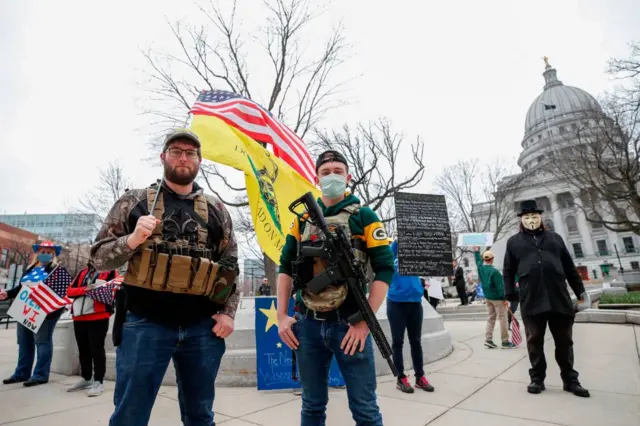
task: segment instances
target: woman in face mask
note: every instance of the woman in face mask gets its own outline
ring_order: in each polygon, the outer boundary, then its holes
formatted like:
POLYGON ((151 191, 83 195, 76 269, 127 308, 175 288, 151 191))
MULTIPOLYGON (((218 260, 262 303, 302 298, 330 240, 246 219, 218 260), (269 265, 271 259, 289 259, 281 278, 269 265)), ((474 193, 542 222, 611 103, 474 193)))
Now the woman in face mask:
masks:
MULTIPOLYGON (((22 382, 25 387, 43 384, 48 382, 53 351, 52 337, 54 328, 64 309, 60 309, 47 315, 43 323, 35 334, 23 325, 17 324, 17 337, 19 349, 18 364, 12 376, 2 381, 5 384, 9 384, 22 382), (37 351, 37 361, 32 375, 33 362, 37 351)), ((61 247, 56 245, 49 241, 33 245, 35 258, 22 275, 19 285, 8 291, 0 291, 0 300, 13 299, 19 294, 22 286, 34 287, 38 281, 41 281, 57 267, 62 268, 57 259, 61 251, 61 247)))

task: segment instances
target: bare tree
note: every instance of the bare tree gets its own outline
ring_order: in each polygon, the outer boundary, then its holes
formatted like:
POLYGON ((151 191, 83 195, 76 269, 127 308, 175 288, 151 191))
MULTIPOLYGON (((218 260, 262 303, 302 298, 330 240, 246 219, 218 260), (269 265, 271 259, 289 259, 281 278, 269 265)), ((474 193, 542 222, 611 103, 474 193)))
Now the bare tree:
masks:
POLYGON ((125 192, 130 187, 131 183, 125 174, 122 166, 117 162, 110 162, 106 168, 100 169, 99 181, 97 185, 78 201, 78 206, 73 209, 75 213, 87 213, 97 215, 101 225, 110 209, 114 204, 125 192))
POLYGON ((59 263, 73 276, 86 267, 88 261, 90 257, 90 242, 88 241, 85 243, 79 243, 71 242, 59 243, 62 247, 62 251, 58 259, 59 263))
MULTIPOLYGON (((494 232, 494 242, 505 236, 514 223, 514 206, 525 179, 523 175, 516 174, 514 168, 509 166, 504 160, 497 159, 486 165, 481 165, 478 159, 458 161, 455 165, 447 166, 436 179, 434 185, 436 189, 446 197, 448 212, 451 224, 453 247, 457 245, 457 234, 462 233, 494 232)), ((462 253, 465 249, 458 248, 462 253)))
POLYGON ((424 176, 424 165, 423 160, 424 144, 419 137, 410 146, 412 158, 409 166, 406 161, 400 161, 400 148, 407 146, 403 133, 394 131, 389 120, 382 118, 366 125, 358 124, 354 130, 345 124, 341 130, 316 132, 317 139, 313 145, 313 149, 317 154, 326 150, 336 150, 346 157, 352 177, 350 189, 363 203, 378 213, 384 223, 391 229, 395 229, 395 211, 393 207, 393 196, 397 192, 412 188, 418 185, 424 176))
POLYGON ((640 124, 639 120, 640 108, 640 43, 631 44, 631 56, 627 59, 610 59, 608 72, 621 83, 611 93, 606 93, 600 103, 604 112, 585 119, 581 127, 564 138, 547 161, 545 170, 553 176, 566 182, 576 192, 581 195, 575 201, 577 206, 584 211, 587 220, 615 232, 632 232, 640 236, 640 193, 638 192, 640 183, 640 124))
MULTIPOLYGON (((312 10, 312 0, 264 0, 265 13, 264 24, 259 33, 251 33, 244 29, 238 15, 235 0, 230 11, 226 13, 211 1, 205 6, 198 6, 207 25, 194 26, 179 22, 169 24, 178 48, 177 54, 148 51, 144 53, 150 69, 149 78, 145 88, 150 95, 153 107, 145 111, 155 119, 154 124, 162 128, 185 123, 190 108, 201 90, 225 89, 240 94, 261 104, 276 117, 289 126, 303 139, 327 111, 340 105, 339 91, 343 82, 333 82, 336 71, 344 61, 346 46, 341 25, 337 26, 323 43, 323 49, 316 55, 305 41, 318 39, 311 24, 321 12, 312 10), (248 59, 250 47, 259 44, 263 47, 248 59)), ((215 163, 205 162, 201 168, 201 175, 207 187, 229 207, 247 207, 246 188, 241 182, 242 174, 236 174, 236 181, 215 163)), ((265 258, 268 279, 275 284, 275 263, 265 258)))

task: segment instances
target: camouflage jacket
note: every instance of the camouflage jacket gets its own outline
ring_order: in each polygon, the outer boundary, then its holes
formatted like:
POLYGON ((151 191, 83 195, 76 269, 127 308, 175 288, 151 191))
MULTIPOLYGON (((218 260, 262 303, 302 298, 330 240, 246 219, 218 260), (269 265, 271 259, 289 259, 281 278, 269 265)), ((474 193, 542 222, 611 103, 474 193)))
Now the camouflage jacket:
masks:
MULTIPOLYGON (((98 234, 90 252, 91 260, 98 271, 106 271, 120 268, 138 251, 130 249, 127 243, 127 239, 134 230, 139 217, 150 214, 147 204, 147 189, 130 189, 116 202, 109 212, 98 234)), ((207 247, 217 254, 218 260, 229 260, 237 263, 238 249, 230 214, 222 202, 217 197, 205 194, 208 206, 209 224, 216 222, 220 224, 222 231, 216 233, 209 227, 207 247)), ((222 312, 234 318, 240 298, 238 288, 236 292, 231 296, 223 308, 222 312)), ((186 196, 172 195, 185 199, 193 199, 204 191, 194 183, 194 192, 186 196)))

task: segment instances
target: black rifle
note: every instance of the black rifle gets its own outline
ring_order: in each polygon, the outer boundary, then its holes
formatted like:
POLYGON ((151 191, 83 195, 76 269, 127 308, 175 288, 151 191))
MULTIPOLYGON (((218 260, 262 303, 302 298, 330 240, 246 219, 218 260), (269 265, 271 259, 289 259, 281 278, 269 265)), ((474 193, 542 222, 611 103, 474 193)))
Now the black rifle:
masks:
POLYGON ((316 226, 323 233, 324 239, 321 246, 307 247, 301 248, 301 255, 306 256, 317 256, 329 259, 329 265, 324 272, 312 280, 306 287, 309 292, 317 293, 331 283, 345 282, 354 298, 357 304, 359 311, 348 318, 349 324, 354 324, 362 320, 366 322, 371 333, 381 354, 387 361, 394 376, 398 377, 398 372, 392 360, 392 350, 380 325, 366 297, 364 290, 368 282, 362 266, 353 253, 350 241, 341 227, 336 227, 335 234, 330 231, 326 221, 312 193, 308 192, 290 205, 289 209, 301 220, 316 226), (295 211, 300 205, 304 206, 308 217, 295 211))

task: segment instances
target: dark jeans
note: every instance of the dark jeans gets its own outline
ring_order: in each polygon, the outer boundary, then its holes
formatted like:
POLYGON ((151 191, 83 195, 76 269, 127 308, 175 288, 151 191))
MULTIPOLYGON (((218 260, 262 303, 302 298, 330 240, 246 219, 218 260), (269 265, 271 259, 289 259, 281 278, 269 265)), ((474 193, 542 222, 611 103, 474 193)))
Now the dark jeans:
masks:
POLYGON ((469 303, 466 292, 466 287, 464 283, 456 285, 456 289, 462 305, 466 305, 469 303))
POLYGON ((222 357, 225 351, 225 341, 215 336, 212 331, 213 319, 209 318, 195 325, 188 327, 174 327, 164 326, 127 312, 122 331, 122 340, 117 348, 116 359, 116 380, 114 398, 115 410, 109 422, 109 426, 146 426, 163 378, 172 359, 175 367, 178 392, 178 398, 182 423, 189 426, 212 426, 214 414, 212 409, 215 393, 214 385, 222 357))
POLYGON ((413 366, 416 378, 424 376, 423 361, 423 354, 421 342, 423 315, 423 310, 421 302, 394 302, 387 299, 387 315, 389 322, 392 338, 393 361, 399 373, 399 377, 404 377, 403 349, 405 330, 406 329, 410 346, 413 366))
POLYGON ((527 349, 532 367, 529 371, 531 381, 541 383, 546 379, 546 369, 547 365, 543 346, 547 323, 555 343, 555 358, 561 370, 561 378, 565 384, 578 383, 578 372, 573 369, 574 359, 572 335, 572 330, 574 319, 573 317, 551 312, 547 312, 542 314, 531 316, 523 316, 522 318, 525 328, 527 340, 527 349))
POLYGON ((331 360, 334 355, 346 385, 349 407, 357 426, 382 426, 382 417, 376 401, 376 375, 371 334, 367 336, 364 352, 357 351, 354 355, 345 355, 340 346, 348 330, 349 326, 346 320, 334 321, 322 321, 296 312, 297 322, 292 326, 299 343, 296 353, 302 390, 301 426, 324 426, 326 422, 326 408, 328 401, 328 379, 331 360))
POLYGON ((26 380, 30 378, 34 380, 48 381, 49 377, 53 353, 53 344, 52 337, 56 324, 63 312, 63 308, 48 315, 38 330, 35 334, 21 324, 17 324, 18 362, 16 369, 12 377, 21 380, 26 380), (32 375, 33 362, 37 351, 37 361, 32 375))
POLYGON ((105 319, 90 321, 74 321, 74 330, 79 352, 79 356, 81 371, 81 376, 88 381, 93 377, 95 381, 103 382, 106 366, 105 341, 109 325, 109 318, 105 319))

